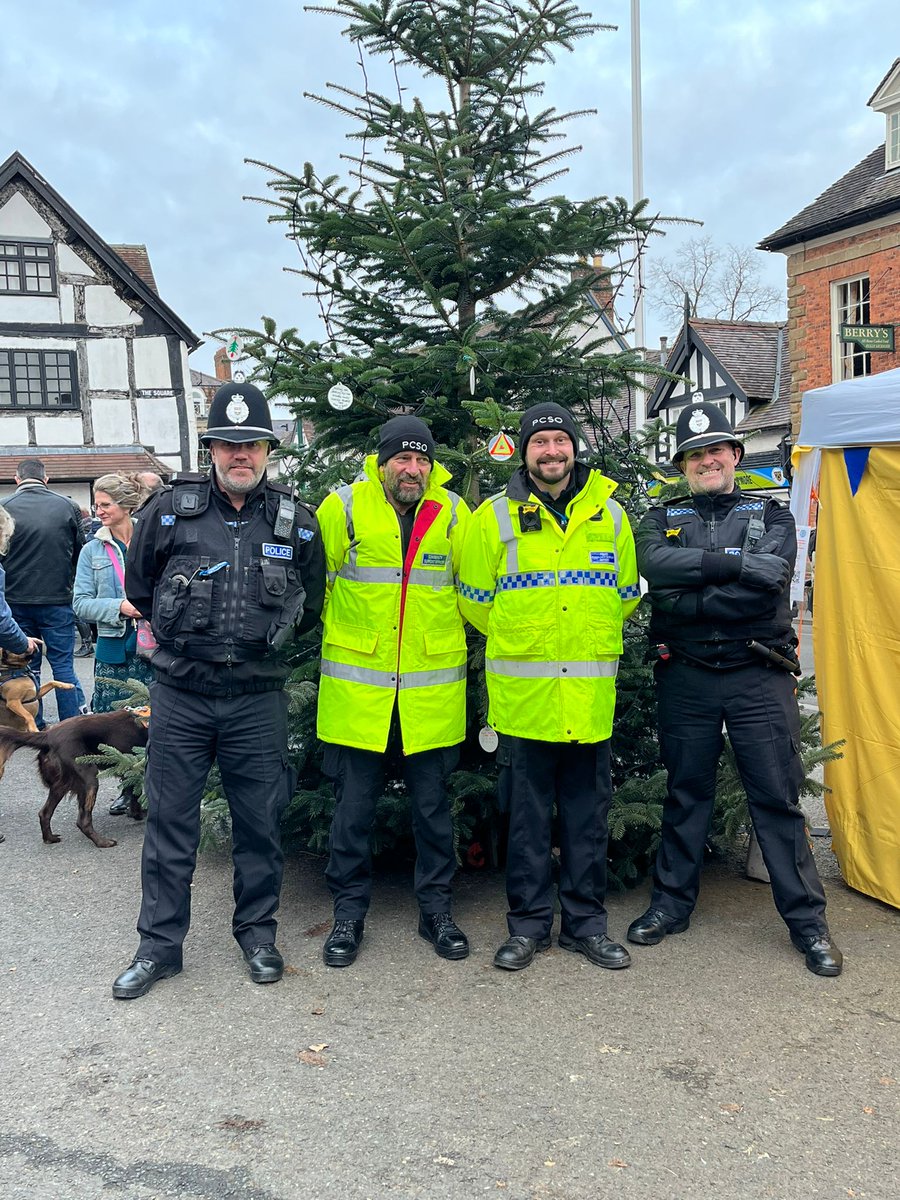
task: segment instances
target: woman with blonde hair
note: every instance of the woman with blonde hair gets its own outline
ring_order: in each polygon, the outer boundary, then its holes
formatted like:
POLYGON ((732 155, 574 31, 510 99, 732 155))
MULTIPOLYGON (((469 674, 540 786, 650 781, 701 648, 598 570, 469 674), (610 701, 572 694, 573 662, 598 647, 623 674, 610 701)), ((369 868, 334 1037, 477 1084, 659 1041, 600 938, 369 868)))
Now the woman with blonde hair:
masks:
MULTIPOLYGON (((16 654, 32 654, 37 646, 35 639, 26 635, 15 620, 5 597, 5 572, 0 565, 0 649, 9 651, 16 654)), ((0 555, 6 555, 15 527, 14 519, 0 504, 0 555)), ((0 832, 0 842, 5 840, 4 835, 0 832)))
MULTIPOLYGON (((136 621, 142 614, 126 599, 124 585, 125 556, 133 533, 132 513, 146 500, 148 491, 134 475, 110 473, 96 479, 93 488, 95 513, 102 524, 81 550, 76 571, 73 605, 76 616, 97 625, 92 709, 95 713, 110 712, 115 701, 125 698, 125 689, 117 685, 132 679, 149 684, 152 674, 148 663, 137 655, 136 621)), ((111 815, 120 815, 131 810, 131 795, 124 791, 110 806, 111 815)))

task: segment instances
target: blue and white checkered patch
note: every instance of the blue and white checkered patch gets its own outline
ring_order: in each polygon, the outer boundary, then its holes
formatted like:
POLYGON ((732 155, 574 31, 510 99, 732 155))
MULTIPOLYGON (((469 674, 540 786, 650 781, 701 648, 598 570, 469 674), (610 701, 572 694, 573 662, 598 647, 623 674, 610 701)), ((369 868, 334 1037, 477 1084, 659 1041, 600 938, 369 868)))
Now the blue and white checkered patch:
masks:
POLYGON ((304 528, 298 528, 297 533, 298 539, 302 541, 307 541, 312 540, 316 531, 304 528))
POLYGON ((692 508, 678 508, 670 507, 666 509, 668 514, 676 516, 695 515, 696 510, 692 508))
POLYGON ((762 511, 764 508, 764 502, 760 501, 754 502, 745 502, 735 506, 733 512, 754 511, 762 511))
POLYGON ((619 591, 620 597, 622 601, 626 601, 640 598, 640 588, 638 584, 634 584, 620 588, 619 591))
POLYGON ((176 519, 174 514, 162 514, 160 517, 160 523, 164 526, 174 526, 176 519))
POLYGON ((466 584, 460 581, 458 586, 460 595, 469 600, 480 603, 489 603, 493 600, 494 592, 490 590, 478 588, 474 586, 466 584))
POLYGON ((596 586, 605 586, 616 587, 618 577, 616 571, 594 570, 564 570, 559 572, 559 585, 596 586))
POLYGON ((526 589, 527 588, 556 586, 556 576, 554 572, 543 572, 535 571, 509 574, 499 577, 497 584, 497 591, 526 589))

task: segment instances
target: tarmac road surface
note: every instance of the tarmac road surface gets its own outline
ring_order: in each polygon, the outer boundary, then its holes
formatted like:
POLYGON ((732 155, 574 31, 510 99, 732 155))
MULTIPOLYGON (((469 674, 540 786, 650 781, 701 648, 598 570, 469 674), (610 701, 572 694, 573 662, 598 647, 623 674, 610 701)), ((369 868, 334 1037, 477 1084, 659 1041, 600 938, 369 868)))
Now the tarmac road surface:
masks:
MULTIPOLYGON (((106 784, 96 824, 120 844, 100 852, 76 830, 71 801, 56 812, 59 845, 42 845, 36 814, 43 797, 27 752, 12 759, 0 791, 0 1016, 0 1197, 4 1200, 226 1200, 506 1197, 513 1200, 777 1198, 897 1200, 900 1091, 900 913, 844 887, 825 841, 815 842, 828 893, 832 928, 847 957, 840 979, 815 978, 792 948, 765 886, 745 880, 735 866, 719 865, 706 872, 700 904, 688 931, 652 948, 633 947, 632 969, 610 973, 554 946, 521 974, 499 972, 490 960, 505 931, 502 878, 490 872, 460 878, 455 913, 473 943, 468 961, 444 963, 416 933, 415 904, 407 872, 380 877, 359 961, 347 970, 328 970, 319 956, 331 913, 320 860, 294 858, 288 863, 279 937, 290 970, 277 986, 253 986, 230 934, 230 862, 226 854, 205 854, 198 866, 184 972, 135 1002, 112 1001, 110 983, 134 953, 142 826, 104 811, 115 791, 106 784)), ((610 931, 617 938, 646 903, 646 888, 610 899, 610 931)))

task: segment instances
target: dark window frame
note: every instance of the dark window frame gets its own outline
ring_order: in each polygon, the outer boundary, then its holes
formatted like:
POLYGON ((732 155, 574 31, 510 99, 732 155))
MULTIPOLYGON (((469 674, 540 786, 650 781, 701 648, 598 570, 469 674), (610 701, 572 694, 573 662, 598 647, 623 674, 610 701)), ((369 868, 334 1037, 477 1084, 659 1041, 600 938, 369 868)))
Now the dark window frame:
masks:
POLYGON ((20 284, 19 288, 0 287, 0 296, 58 297, 58 281, 53 241, 46 239, 30 239, 8 238, 0 236, 0 265, 11 263, 17 264, 20 284), (40 261, 48 263, 50 290, 39 290, 31 289, 26 286, 26 264, 40 261), (37 250, 48 250, 46 256, 26 253, 28 249, 37 250))
POLYGON ((72 351, 25 349, 21 348, 0 348, 0 410, 6 413, 27 410, 41 412, 71 412, 80 410, 76 353, 72 351), (53 377, 53 372, 59 370, 63 358, 68 359, 68 380, 71 385, 69 392, 71 399, 69 403, 51 403, 48 397, 48 384, 53 377), (32 390, 27 388, 24 393, 29 400, 18 402, 17 369, 23 367, 27 370, 36 366, 38 370, 37 378, 40 384, 41 403, 31 401, 32 390), (39 362, 16 363, 15 355, 37 356, 39 362))

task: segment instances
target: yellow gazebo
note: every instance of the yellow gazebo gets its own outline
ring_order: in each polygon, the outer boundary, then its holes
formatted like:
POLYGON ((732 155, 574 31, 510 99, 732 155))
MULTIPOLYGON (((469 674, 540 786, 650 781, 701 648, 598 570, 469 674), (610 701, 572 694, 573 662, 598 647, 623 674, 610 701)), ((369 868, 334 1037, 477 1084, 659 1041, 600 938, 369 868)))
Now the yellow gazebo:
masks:
POLYGON ((813 500, 817 492, 813 642, 824 742, 844 739, 843 758, 825 765, 826 803, 836 854, 845 880, 851 887, 900 908, 900 368, 806 392, 803 397, 791 505, 797 523, 800 551, 792 592, 798 600, 802 591, 813 500))

